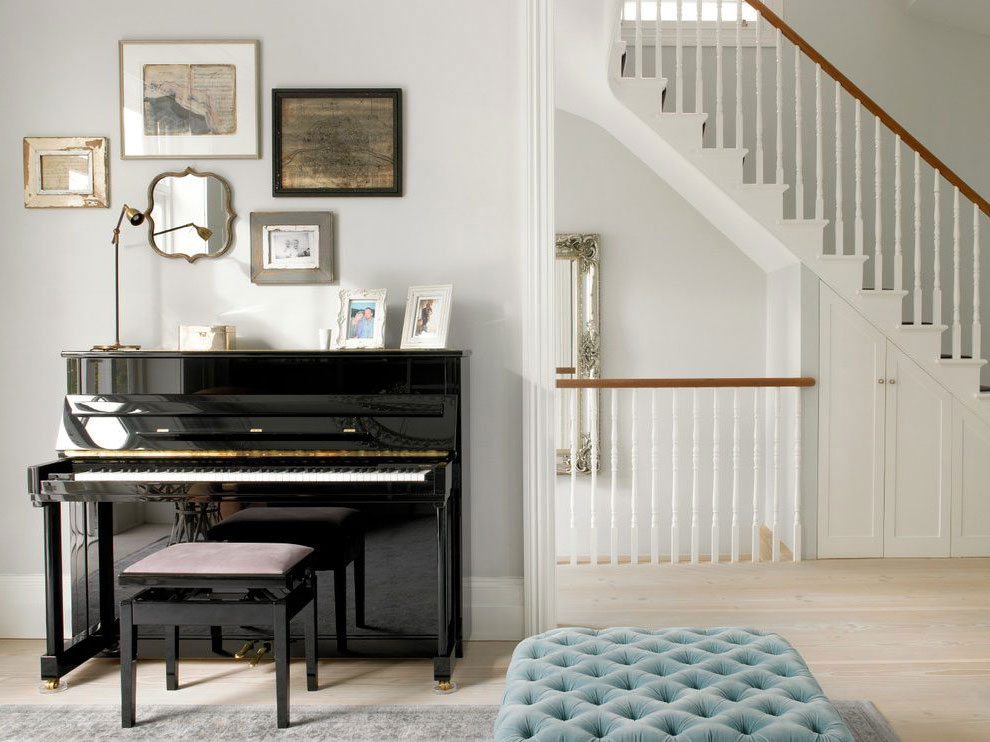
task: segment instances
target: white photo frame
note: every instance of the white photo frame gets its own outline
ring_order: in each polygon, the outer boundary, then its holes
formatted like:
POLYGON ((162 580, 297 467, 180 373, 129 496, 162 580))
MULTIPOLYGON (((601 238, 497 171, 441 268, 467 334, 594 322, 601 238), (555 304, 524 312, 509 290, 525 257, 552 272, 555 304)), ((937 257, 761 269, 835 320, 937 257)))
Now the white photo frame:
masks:
POLYGON ((104 137, 26 137, 23 141, 24 187, 24 205, 28 208, 95 207, 106 208, 109 204, 108 140, 104 137))
POLYGON ((401 344, 401 349, 442 349, 446 347, 451 312, 452 284, 441 285, 411 286, 408 290, 401 344))
POLYGON ((380 348, 384 347, 384 334, 386 318, 386 289, 343 289, 339 293, 338 327, 337 348, 341 349, 380 348))
POLYGON ((232 40, 124 40, 119 42, 121 159, 257 158, 261 157, 260 140, 259 41, 236 39, 232 40))

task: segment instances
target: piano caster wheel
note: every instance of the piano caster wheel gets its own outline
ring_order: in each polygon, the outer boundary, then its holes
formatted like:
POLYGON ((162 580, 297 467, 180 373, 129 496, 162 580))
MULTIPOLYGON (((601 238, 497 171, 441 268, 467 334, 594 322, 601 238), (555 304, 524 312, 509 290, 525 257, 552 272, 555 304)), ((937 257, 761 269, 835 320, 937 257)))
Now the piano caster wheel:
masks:
POLYGON ((43 681, 39 686, 39 692, 43 694, 50 694, 63 692, 67 690, 69 686, 67 682, 63 679, 48 679, 43 681))
POLYGON ((240 649, 233 655, 234 659, 240 660, 245 658, 250 651, 254 648, 256 641, 246 641, 240 649))
POLYGON ((434 694, 439 695, 450 695, 458 690, 457 684, 449 680, 444 681, 437 681, 434 687, 434 694))
POLYGON ((252 668, 256 667, 266 653, 270 651, 271 645, 266 641, 262 646, 258 648, 254 655, 249 662, 249 666, 252 668))

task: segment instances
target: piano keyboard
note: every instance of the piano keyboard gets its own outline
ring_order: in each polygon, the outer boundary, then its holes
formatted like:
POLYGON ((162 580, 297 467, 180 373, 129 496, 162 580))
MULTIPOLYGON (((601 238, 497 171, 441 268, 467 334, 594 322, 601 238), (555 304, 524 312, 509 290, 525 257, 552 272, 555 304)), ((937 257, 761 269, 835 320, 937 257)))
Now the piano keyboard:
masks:
POLYGON ((244 470, 234 468, 226 469, 162 469, 148 470, 121 468, 81 471, 74 474, 75 481, 184 482, 340 482, 349 483, 372 482, 423 482, 431 470, 420 468, 388 469, 357 468, 351 469, 313 469, 297 468, 267 469, 263 467, 244 470))

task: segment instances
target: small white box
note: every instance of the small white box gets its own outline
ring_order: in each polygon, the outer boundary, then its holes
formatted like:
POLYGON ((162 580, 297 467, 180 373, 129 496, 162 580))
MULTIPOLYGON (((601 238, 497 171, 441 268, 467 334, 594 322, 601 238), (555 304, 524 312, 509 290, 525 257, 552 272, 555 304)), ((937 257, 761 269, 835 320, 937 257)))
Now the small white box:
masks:
POLYGON ((179 325, 179 350, 188 351, 233 350, 235 343, 236 327, 227 325, 196 326, 190 325, 179 325))

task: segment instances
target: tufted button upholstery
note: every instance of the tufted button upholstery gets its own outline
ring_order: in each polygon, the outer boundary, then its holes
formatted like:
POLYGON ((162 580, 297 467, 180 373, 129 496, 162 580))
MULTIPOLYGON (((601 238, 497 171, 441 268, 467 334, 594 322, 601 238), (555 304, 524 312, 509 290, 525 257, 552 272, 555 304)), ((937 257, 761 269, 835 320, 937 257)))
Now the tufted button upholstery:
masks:
POLYGON ((767 742, 854 742, 850 731, 818 685, 799 654, 779 636, 746 629, 669 629, 653 631, 629 628, 598 630, 574 628, 553 630, 524 640, 516 648, 507 675, 507 685, 495 727, 495 742, 596 742, 661 742, 673 738, 680 742, 735 742, 747 738, 767 742))

